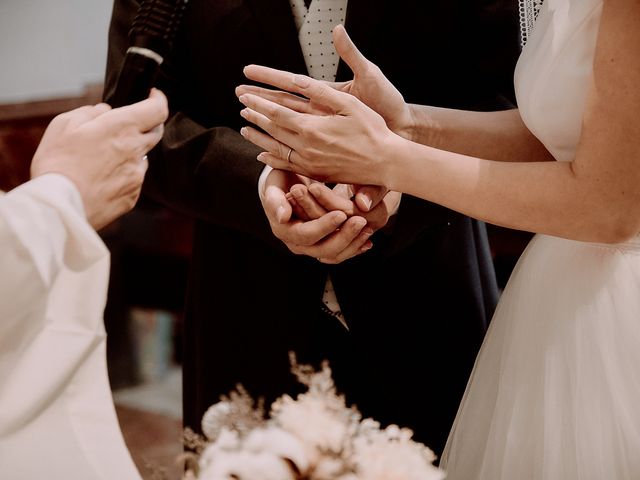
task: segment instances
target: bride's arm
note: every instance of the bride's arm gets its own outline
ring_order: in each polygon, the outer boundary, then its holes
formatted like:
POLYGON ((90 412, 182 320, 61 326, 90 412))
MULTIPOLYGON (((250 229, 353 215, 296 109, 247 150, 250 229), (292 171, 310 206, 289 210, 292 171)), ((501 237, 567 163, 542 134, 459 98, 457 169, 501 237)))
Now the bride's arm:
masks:
POLYGON ((409 104, 410 123, 402 128, 403 136, 415 142, 441 149, 482 158, 489 158, 499 161, 544 161, 553 160, 552 156, 540 141, 526 127, 517 109, 489 112, 466 111, 422 105, 409 104))
POLYGON ((589 90, 583 121, 582 133, 575 159, 569 162, 509 164, 454 154, 404 141, 392 142, 402 150, 402 154, 390 155, 388 167, 381 167, 388 177, 388 187, 415 194, 492 223, 514 228, 588 241, 619 242, 636 235, 640 230, 640 123, 637 118, 640 107, 640 19, 640 8, 632 0, 606 0, 604 4, 594 62, 594 78, 589 90))

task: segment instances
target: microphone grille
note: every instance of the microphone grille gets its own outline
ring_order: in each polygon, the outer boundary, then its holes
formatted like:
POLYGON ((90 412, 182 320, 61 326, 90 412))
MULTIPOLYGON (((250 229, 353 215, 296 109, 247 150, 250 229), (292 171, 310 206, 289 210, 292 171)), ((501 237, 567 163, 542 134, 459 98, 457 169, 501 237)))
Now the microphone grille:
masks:
POLYGON ((164 57, 170 51, 175 36, 189 0, 142 0, 139 6, 138 11, 131 26, 130 35, 133 44, 137 46, 148 48, 156 52, 164 57))

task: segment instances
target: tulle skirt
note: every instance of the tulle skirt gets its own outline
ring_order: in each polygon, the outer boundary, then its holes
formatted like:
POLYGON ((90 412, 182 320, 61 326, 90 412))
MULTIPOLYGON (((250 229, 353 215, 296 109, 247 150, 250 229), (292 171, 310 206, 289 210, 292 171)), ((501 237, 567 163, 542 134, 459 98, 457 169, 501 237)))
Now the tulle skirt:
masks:
POLYGON ((536 234, 521 257, 502 296, 476 363, 441 461, 449 480, 640 480, 640 237, 623 244, 609 245, 578 242, 536 234))

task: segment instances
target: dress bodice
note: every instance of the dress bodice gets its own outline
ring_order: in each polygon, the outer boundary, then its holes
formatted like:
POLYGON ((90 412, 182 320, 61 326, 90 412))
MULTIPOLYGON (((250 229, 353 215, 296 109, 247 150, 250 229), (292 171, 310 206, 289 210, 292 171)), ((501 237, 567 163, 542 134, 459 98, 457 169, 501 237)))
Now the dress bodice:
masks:
POLYGON ((546 147, 557 160, 572 161, 579 141, 586 98, 593 71, 593 61, 602 7, 602 0, 546 0, 540 12, 537 22, 517 64, 515 75, 515 84, 517 99, 521 115, 526 125, 546 147))

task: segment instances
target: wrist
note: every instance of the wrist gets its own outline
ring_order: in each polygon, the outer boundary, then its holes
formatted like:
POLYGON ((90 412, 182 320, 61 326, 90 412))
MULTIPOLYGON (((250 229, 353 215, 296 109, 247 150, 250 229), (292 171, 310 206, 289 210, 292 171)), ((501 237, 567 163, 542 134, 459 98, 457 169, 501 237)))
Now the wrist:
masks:
POLYGON ((394 129, 394 132, 401 137, 407 140, 411 141, 415 141, 417 129, 417 123, 414 108, 414 106, 410 104, 405 104, 405 109, 399 123, 398 128, 394 129))
POLYGON ((414 105, 410 104, 405 115, 406 120, 403 123, 402 131, 397 133, 402 137, 412 142, 437 148, 441 148, 442 141, 443 127, 439 121, 439 109, 435 107, 414 105))
POLYGON ((411 141, 396 133, 390 131, 383 142, 381 155, 378 157, 386 160, 381 162, 380 175, 379 180, 373 183, 387 187, 389 190, 400 191, 402 190, 397 188, 398 178, 398 173, 402 173, 402 161, 404 153, 411 141))

